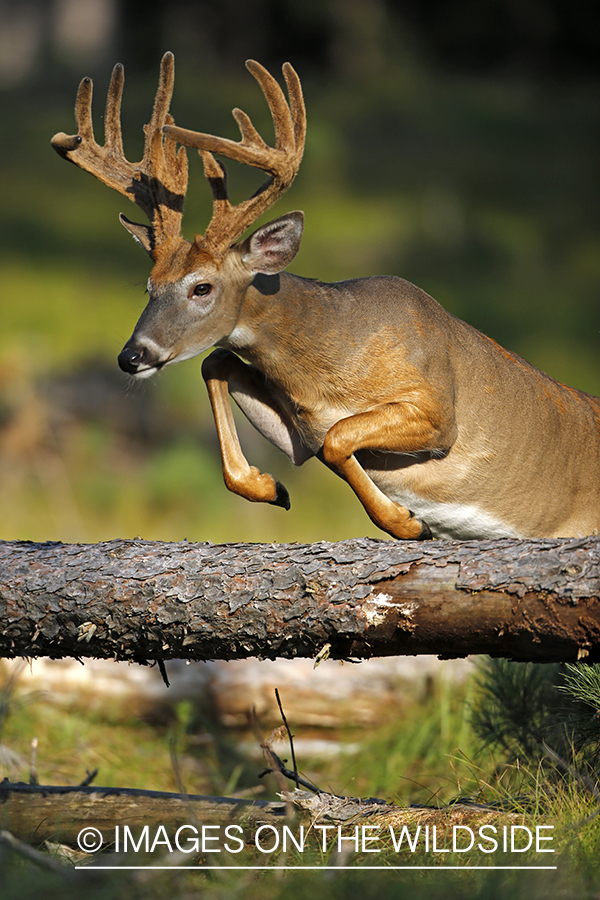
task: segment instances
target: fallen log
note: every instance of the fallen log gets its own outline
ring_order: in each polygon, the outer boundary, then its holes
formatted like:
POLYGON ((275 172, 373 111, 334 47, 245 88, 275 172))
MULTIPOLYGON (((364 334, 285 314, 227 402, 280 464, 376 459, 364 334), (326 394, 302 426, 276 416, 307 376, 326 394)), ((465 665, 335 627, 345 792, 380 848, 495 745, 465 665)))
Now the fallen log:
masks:
POLYGON ((286 821, 286 802, 254 801, 220 797, 211 797, 127 788, 31 785, 4 781, 0 785, 0 829, 7 831, 24 842, 39 844, 46 840, 76 845, 79 834, 88 826, 101 833, 103 844, 110 846, 115 842, 115 826, 127 824, 132 834, 137 835, 147 825, 154 833, 162 824, 170 834, 185 825, 199 823, 224 826, 242 821, 249 830, 264 824, 278 825, 286 821))
POLYGON ((18 542, 0 542, 0 657, 98 657, 149 663, 169 659, 216 659, 296 657, 354 659, 394 655, 435 654, 448 658, 484 653, 518 660, 553 661, 600 661, 600 537, 593 536, 580 539, 404 542, 363 539, 340 542, 284 545, 167 543, 138 540, 118 540, 91 545, 18 542))
POLYGON ((239 853, 242 840, 246 845, 262 825, 280 829, 287 823, 293 828, 300 823, 347 823, 353 828, 357 822, 375 824, 386 829, 390 827, 437 825, 447 829, 454 824, 469 825, 522 820, 523 815, 462 800, 445 807, 398 807, 379 801, 343 798, 297 790, 283 793, 284 801, 254 801, 121 788, 44 786, 5 782, 0 782, 0 828, 20 840, 37 846, 46 841, 58 842, 94 851, 101 849, 132 850, 158 838, 159 849, 181 829, 181 842, 186 845, 194 831, 201 834, 204 825, 209 852, 213 852, 228 839, 239 853), (226 832, 227 826, 239 826, 226 832))

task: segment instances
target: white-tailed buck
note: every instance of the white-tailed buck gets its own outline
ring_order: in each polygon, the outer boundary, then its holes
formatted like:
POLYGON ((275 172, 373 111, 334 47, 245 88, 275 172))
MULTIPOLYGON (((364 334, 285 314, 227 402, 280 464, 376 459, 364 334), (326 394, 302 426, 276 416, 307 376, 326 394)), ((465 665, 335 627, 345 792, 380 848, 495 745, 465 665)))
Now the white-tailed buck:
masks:
POLYGON ((267 98, 275 125, 276 147, 266 145, 244 112, 233 110, 243 138, 237 142, 175 127, 169 112, 174 76, 173 56, 165 54, 160 79, 141 163, 131 164, 123 154, 120 121, 123 68, 115 66, 106 105, 104 147, 94 140, 91 114, 92 82, 82 80, 76 103, 77 136, 57 134, 51 142, 58 153, 133 200, 151 220, 148 226, 120 220, 153 259, 148 288, 150 299, 119 359, 120 367, 138 378, 217 346, 202 364, 221 446, 225 484, 240 496, 289 508, 288 492, 277 480, 249 465, 239 445, 228 393, 255 427, 298 466, 314 454, 349 483, 376 526, 398 538, 569 537, 600 530, 600 400, 560 384, 442 309, 428 294, 400 278, 376 277, 329 284, 284 273, 300 247, 303 213, 292 211, 239 240, 247 229, 292 183, 301 161, 305 135, 305 112, 299 79, 289 63, 283 66, 289 102, 272 76, 255 61, 246 63, 267 98), (186 150, 179 143, 199 150, 214 199, 213 217, 205 233, 190 243, 179 235, 187 178, 186 150), (259 168, 270 177, 251 198, 234 207, 228 199, 225 171, 213 153, 259 168))

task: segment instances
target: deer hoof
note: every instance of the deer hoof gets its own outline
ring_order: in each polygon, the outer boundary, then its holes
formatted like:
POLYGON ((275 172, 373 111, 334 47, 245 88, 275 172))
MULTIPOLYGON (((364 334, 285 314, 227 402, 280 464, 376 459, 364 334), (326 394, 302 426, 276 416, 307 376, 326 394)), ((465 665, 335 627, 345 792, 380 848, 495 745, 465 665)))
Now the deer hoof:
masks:
POLYGON ((431 540, 433 537, 431 531, 429 527, 426 523, 421 523, 422 529, 420 534, 417 539, 420 540, 431 540))
POLYGON ((429 527, 426 523, 417 520, 413 512, 409 510, 409 515, 416 525, 417 524, 421 526, 421 532, 417 535, 413 537, 413 539, 420 540, 429 540, 433 538, 431 531, 429 527))
POLYGON ((291 509, 291 504, 288 491, 283 484, 276 480, 275 481, 276 495, 274 499, 269 502, 273 505, 281 507, 287 510, 291 509))

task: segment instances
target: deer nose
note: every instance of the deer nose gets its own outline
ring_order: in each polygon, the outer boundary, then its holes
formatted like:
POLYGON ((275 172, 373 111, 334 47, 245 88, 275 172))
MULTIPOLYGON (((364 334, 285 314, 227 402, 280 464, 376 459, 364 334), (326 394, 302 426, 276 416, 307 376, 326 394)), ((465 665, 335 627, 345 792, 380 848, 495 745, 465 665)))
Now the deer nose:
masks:
POLYGON ((141 348, 126 347, 121 352, 118 357, 118 363, 120 368, 125 372, 131 374, 135 374, 140 366, 144 361, 145 355, 145 350, 141 348))

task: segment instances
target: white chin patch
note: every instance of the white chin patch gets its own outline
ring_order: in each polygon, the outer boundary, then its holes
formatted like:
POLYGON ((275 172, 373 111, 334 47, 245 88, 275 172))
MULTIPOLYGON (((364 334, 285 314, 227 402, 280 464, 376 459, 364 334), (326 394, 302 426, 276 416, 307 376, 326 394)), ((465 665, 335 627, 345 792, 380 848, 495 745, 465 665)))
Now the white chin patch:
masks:
POLYGON ((152 377, 158 370, 158 367, 149 367, 138 371, 132 376, 136 379, 144 379, 152 377))

